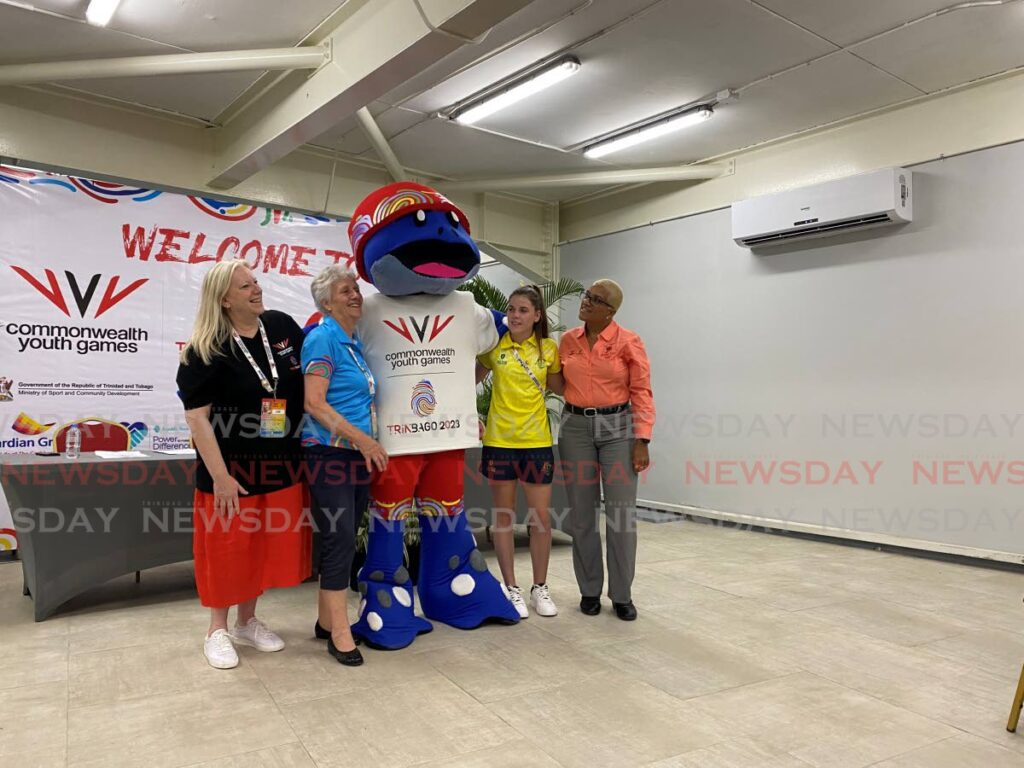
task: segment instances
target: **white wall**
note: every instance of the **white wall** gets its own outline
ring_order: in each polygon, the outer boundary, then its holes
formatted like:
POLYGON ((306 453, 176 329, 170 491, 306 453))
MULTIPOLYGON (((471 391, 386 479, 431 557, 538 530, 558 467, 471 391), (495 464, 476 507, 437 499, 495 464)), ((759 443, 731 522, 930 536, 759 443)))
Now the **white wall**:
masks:
POLYGON ((563 204, 560 213, 560 240, 574 241, 730 205, 734 201, 882 167, 917 163, 1024 139, 1024 72, 990 78, 968 86, 786 139, 768 143, 727 156, 735 161, 735 173, 706 182, 648 184, 563 204))
POLYGON ((562 246, 561 273, 587 282, 601 276, 615 277, 627 292, 619 320, 642 334, 651 357, 659 417, 652 445, 653 464, 639 495, 654 507, 696 506, 739 520, 772 521, 783 527, 1024 562, 1024 335, 1024 256, 1020 243, 1024 144, 1013 144, 918 166, 915 170, 915 222, 904 227, 793 246, 775 255, 756 256, 732 243, 728 208, 562 246), (795 484, 744 478, 742 462, 798 462, 805 476, 795 484), (971 476, 986 461, 1003 473, 997 482, 971 476), (837 475, 849 461, 853 480, 837 475), (816 482, 828 470, 829 483, 816 482))

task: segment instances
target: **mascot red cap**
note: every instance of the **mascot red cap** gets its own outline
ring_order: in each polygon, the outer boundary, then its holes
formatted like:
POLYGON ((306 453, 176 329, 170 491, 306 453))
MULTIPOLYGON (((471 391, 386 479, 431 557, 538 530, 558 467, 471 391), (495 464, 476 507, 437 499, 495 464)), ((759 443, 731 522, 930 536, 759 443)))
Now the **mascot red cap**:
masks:
POLYGON ((419 210, 451 212, 458 217, 467 234, 471 231, 469 221, 461 209, 436 190, 424 185, 409 181, 401 181, 382 187, 369 195, 358 205, 348 226, 348 232, 359 276, 365 281, 372 284, 372 280, 364 268, 363 246, 373 234, 396 219, 419 210))

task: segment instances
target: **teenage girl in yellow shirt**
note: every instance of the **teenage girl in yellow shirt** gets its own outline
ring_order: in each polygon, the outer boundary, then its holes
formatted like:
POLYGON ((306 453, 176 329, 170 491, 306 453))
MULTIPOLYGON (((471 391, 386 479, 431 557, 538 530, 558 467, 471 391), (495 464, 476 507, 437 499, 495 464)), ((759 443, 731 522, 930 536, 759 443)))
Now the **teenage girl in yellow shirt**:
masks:
POLYGON ((477 380, 483 380, 489 370, 493 375, 492 397, 486 421, 480 471, 488 480, 492 491, 495 514, 493 540, 503 580, 510 599, 522 618, 528 618, 529 610, 514 573, 514 513, 517 484, 522 483, 527 502, 533 581, 528 602, 540 616, 555 616, 557 610, 546 583, 551 546, 550 503, 554 464, 551 433, 546 406, 546 390, 563 386, 557 343, 548 337, 548 321, 541 293, 537 286, 524 286, 512 292, 509 301, 507 319, 509 330, 494 349, 478 359, 477 380))

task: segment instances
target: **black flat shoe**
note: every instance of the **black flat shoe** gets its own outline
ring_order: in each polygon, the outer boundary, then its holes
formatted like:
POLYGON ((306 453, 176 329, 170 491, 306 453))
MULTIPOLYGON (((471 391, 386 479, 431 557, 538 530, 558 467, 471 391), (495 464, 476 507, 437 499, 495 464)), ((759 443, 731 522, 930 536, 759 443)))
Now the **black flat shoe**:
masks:
POLYGON ((599 614, 601 610, 601 606, 600 597, 592 597, 582 596, 580 603, 580 609, 583 614, 590 616, 595 616, 599 614))
MULTIPOLYGON (((330 630, 324 629, 317 620, 315 624, 314 629, 315 638, 319 640, 326 640, 332 637, 330 630)), ((355 636, 354 641, 356 646, 362 645, 362 640, 355 636)))
POLYGON ((364 660, 362 655, 358 648, 348 651, 340 651, 333 642, 333 638, 328 637, 328 652, 341 664, 347 666, 359 666, 363 664, 364 660))
POLYGON ((624 603, 613 603, 613 607, 618 618, 624 621, 634 621, 637 617, 637 611, 632 601, 624 603))

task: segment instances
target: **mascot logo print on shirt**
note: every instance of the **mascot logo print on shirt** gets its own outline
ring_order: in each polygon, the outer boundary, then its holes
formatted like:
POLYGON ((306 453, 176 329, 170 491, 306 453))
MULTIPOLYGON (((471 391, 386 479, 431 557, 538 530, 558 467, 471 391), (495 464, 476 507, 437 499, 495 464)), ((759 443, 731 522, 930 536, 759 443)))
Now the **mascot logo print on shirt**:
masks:
POLYGON ((390 456, 387 470, 374 478, 370 508, 371 520, 365 563, 357 576, 362 599, 352 633, 372 648, 397 649, 410 645, 418 634, 432 630, 430 619, 468 630, 491 620, 512 625, 520 619, 502 587, 490 572, 467 524, 463 502, 463 448, 478 444, 474 378, 476 357, 497 344, 499 321, 465 294, 454 294, 456 288, 476 275, 480 266, 479 250, 469 234, 469 220, 457 206, 433 189, 413 182, 398 182, 373 192, 357 206, 348 229, 359 276, 380 292, 366 297, 358 331, 370 367, 378 378, 378 412, 382 445, 390 456), (414 614, 412 578, 404 564, 404 523, 413 514, 419 514, 421 551, 417 589, 424 618, 414 614), (417 375, 400 369, 418 369, 417 375))
POLYGON ((426 417, 434 413, 436 406, 436 401, 434 389, 429 380, 423 379, 413 387, 411 403, 412 412, 416 415, 426 417))

